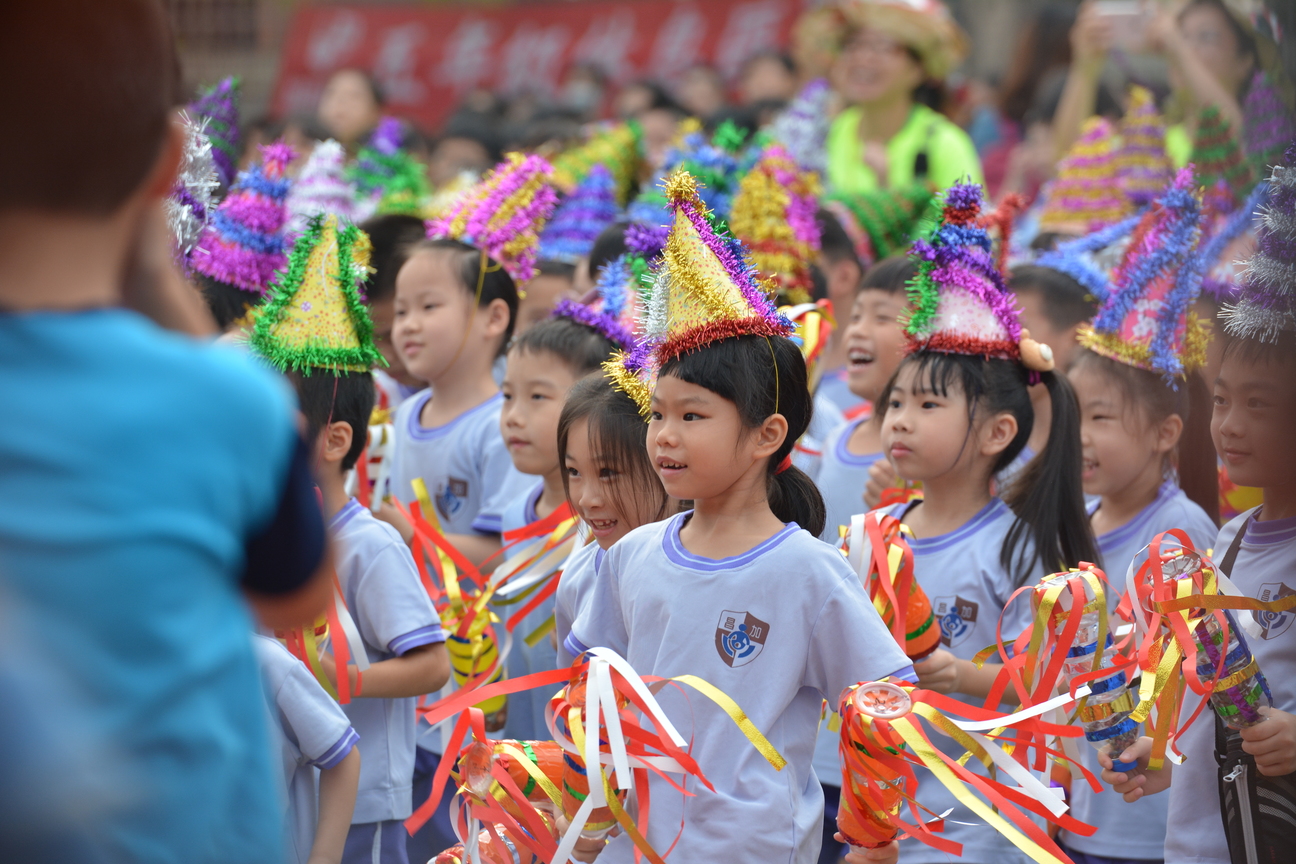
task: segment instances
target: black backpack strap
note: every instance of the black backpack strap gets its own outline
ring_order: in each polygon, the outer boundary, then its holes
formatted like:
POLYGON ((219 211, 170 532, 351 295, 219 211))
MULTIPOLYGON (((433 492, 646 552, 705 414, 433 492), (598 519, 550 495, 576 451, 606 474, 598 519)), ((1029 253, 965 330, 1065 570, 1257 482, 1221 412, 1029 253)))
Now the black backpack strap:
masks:
POLYGON ((1223 558, 1218 565, 1219 569, 1227 576, 1231 577, 1231 571, 1239 551, 1246 532, 1247 526, 1250 520, 1249 518, 1238 530, 1223 558))
POLYGON ((915 156, 914 163, 914 181, 924 181, 930 173, 930 161, 928 153, 934 133, 937 120, 931 120, 926 129, 926 135, 923 147, 915 156))

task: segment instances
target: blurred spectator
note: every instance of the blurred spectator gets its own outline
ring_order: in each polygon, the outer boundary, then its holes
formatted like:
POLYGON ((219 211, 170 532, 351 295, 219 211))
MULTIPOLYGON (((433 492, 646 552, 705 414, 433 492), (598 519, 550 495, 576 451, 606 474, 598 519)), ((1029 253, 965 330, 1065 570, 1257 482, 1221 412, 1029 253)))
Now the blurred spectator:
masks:
POLYGON ((364 72, 356 69, 340 69, 331 76, 322 93, 317 111, 318 117, 327 134, 344 145, 348 151, 354 153, 381 119, 384 100, 381 90, 375 81, 364 72))
POLYGON ((673 103, 673 101, 663 88, 655 82, 644 80, 639 80, 627 84, 618 92, 614 100, 613 109, 617 118, 624 120, 638 117, 651 108, 664 104, 673 103))
POLYGON ((298 156, 293 165, 300 165, 309 155, 318 141, 328 137, 318 123, 309 118, 292 118, 281 121, 264 116, 254 121, 243 130, 244 149, 239 165, 241 170, 260 160, 260 147, 281 140, 293 147, 298 156))
POLYGON ((646 166, 649 171, 655 171, 664 162, 666 150, 674 139, 680 121, 687 116, 687 111, 669 95, 661 85, 650 81, 637 81, 626 86, 617 95, 614 106, 617 117, 621 119, 636 119, 642 126, 646 166))
POLYGON ((790 36, 789 52, 795 65, 799 88, 817 78, 829 78, 835 58, 834 46, 843 26, 842 12, 835 6, 819 6, 803 13, 794 24, 790 36))
POLYGON ((679 104, 691 115, 706 121, 726 106, 726 89, 720 73, 712 66, 705 64, 698 64, 686 71, 681 78, 677 91, 679 104))
POLYGON ((606 77, 601 69, 590 63, 576 63, 569 67, 560 88, 558 96, 558 106, 563 109, 572 113, 581 121, 595 120, 601 111, 605 95, 606 77))
POLYGON ((788 55, 773 51, 763 51, 745 60, 740 70, 738 82, 739 104, 748 105, 764 102, 785 102, 795 95, 797 88, 796 66, 788 55))
POLYGON ((436 188, 444 186, 466 171, 481 174, 498 162, 498 154, 493 144, 493 132, 485 123, 470 117, 454 117, 443 133, 431 146, 427 161, 429 182, 436 188))

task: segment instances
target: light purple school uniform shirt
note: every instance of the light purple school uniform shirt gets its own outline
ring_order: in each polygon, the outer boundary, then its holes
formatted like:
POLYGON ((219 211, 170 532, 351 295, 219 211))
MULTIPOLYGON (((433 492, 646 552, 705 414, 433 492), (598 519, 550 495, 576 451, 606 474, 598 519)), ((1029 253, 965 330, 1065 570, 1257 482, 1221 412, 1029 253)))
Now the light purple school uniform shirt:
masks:
MULTIPOLYGON (((376 518, 353 498, 329 521, 338 559, 336 570, 346 604, 364 643, 369 662, 376 663, 403 655, 414 648, 446 641, 440 622, 421 581, 410 551, 394 528, 376 518)), ((352 824, 405 819, 412 813, 412 785, 415 751, 415 698, 356 698, 342 708, 361 738, 361 775, 352 824)))
MULTIPOLYGON (((1014 580, 1000 562, 1000 552, 1006 535, 1016 518, 1004 501, 994 498, 960 528, 937 537, 908 538, 914 554, 915 577, 931 601, 941 632, 941 647, 962 659, 971 659, 977 652, 995 643, 1000 614, 1015 589, 1022 584, 1034 584, 1045 574, 1041 565, 1033 565, 1022 580, 1014 580)), ((946 820, 944 837, 964 845, 963 861, 982 864, 1025 863, 1031 860, 959 801, 925 769, 919 769, 918 803, 939 814, 953 808, 946 820)), ((1002 634, 1007 644, 1029 625, 1032 618, 1028 598, 1018 597, 1003 617, 1002 634)), ((945 864, 951 857, 913 839, 901 840, 901 860, 907 864, 945 864)), ((942 751, 956 758, 963 754, 963 747, 937 734, 932 740, 942 751)), ((894 504, 879 511, 904 521, 904 516, 914 504, 894 504)), ((954 693, 952 697, 979 708, 985 700, 954 693)), ((970 760, 967 768, 985 774, 985 768, 975 760, 970 760)), ((862 554, 867 558, 869 552, 867 540, 862 554)))
MULTIPOLYGON (((1080 821, 1098 827, 1097 833, 1086 837, 1062 830, 1059 838, 1072 849, 1089 854, 1122 859, 1160 859, 1164 848, 1168 801, 1167 795, 1148 796, 1130 805, 1104 784, 1101 793, 1094 793, 1086 781, 1077 780, 1072 783, 1071 814, 1080 821)), ((1195 547, 1205 552, 1213 544, 1217 529, 1211 518, 1170 479, 1160 486, 1156 499, 1126 524, 1096 538, 1109 584, 1109 609, 1114 610, 1126 587, 1126 574, 1131 563, 1140 564, 1147 559, 1146 547, 1158 533, 1174 529, 1186 530, 1195 547)), ((1081 740, 1078 747, 1082 763, 1097 776, 1101 771, 1096 750, 1081 740)))
MULTIPOLYGON (((781 772, 774 770, 719 707, 698 693, 685 697, 670 686, 657 695, 665 712, 691 746, 690 753, 717 790, 713 793, 693 781, 686 787, 697 795, 686 799, 658 777, 651 778, 652 814, 647 838, 659 851, 670 847, 682 821, 685 828, 671 859, 679 864, 726 861, 783 861, 810 864, 818 859, 824 802, 811 762, 823 699, 835 704, 846 686, 899 673, 912 674, 911 664, 894 642, 841 553, 792 524, 741 555, 715 560, 694 555, 684 547, 679 533, 692 511, 635 529, 607 551, 588 607, 574 624, 566 643, 578 652, 585 646, 605 646, 623 655, 640 675, 697 675, 730 696, 789 763, 781 772)), ((599 858, 603 864, 630 864, 635 858, 629 836, 616 837, 599 858)))
POLYGON ((394 448, 391 470, 391 487, 395 496, 405 504, 415 499, 411 482, 419 477, 423 480, 434 503, 444 531, 450 534, 499 533, 498 523, 485 524, 478 522, 479 513, 487 502, 502 489, 518 482, 525 476, 516 471, 499 430, 499 417, 503 399, 499 393, 440 427, 425 428, 418 418, 432 395, 430 388, 404 401, 397 411, 394 423, 394 448))
POLYGON ((840 423, 825 439, 822 459, 817 473, 812 476, 824 499, 827 517, 821 539, 836 546, 841 540, 839 526, 849 526, 851 516, 868 511, 863 496, 871 466, 883 457, 883 453, 855 454, 848 450, 849 439, 860 426, 869 420, 868 415, 840 423))
MULTIPOLYGON (((1229 864, 1230 858, 1222 825, 1214 748, 1214 727, 1209 707, 1177 742, 1186 760, 1173 768, 1169 808, 1164 857, 1167 864, 1229 864)), ((1225 525, 1214 544, 1214 560, 1219 563, 1239 531, 1246 530, 1229 577, 1242 594, 1269 602, 1296 592, 1296 518, 1259 522, 1253 520, 1260 508, 1250 509, 1225 525)), ((1240 625, 1252 628, 1245 638, 1272 692, 1274 708, 1296 714, 1296 611, 1278 612, 1236 612, 1240 625)), ((1198 702, 1194 695, 1182 709, 1186 717, 1198 702)))
POLYGON ((318 771, 337 766, 358 743, 359 737, 342 709, 321 686, 303 663, 291 654, 275 639, 262 635, 254 635, 253 644, 266 688, 268 706, 276 727, 286 797, 285 844, 289 862, 306 864, 310 855, 318 822, 318 771))
POLYGON ((559 666, 568 666, 575 658, 564 646, 574 622, 588 605, 605 551, 597 542, 591 541, 578 549, 568 561, 556 592, 555 609, 555 634, 558 647, 556 661, 559 666))

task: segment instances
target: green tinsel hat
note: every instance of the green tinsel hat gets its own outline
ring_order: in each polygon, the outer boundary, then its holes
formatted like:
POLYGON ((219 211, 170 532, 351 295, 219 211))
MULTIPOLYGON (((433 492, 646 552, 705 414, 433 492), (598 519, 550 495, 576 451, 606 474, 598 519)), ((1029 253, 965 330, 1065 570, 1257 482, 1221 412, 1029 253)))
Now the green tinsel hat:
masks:
POLYGON ((867 267, 886 257, 905 252, 915 237, 923 221, 934 219, 939 212, 935 193, 926 183, 915 183, 893 189, 878 189, 863 193, 834 193, 825 200, 825 207, 836 215, 853 242, 862 266, 867 267))
POLYGON ((1217 107, 1212 105, 1201 110, 1190 161, 1194 167, 1198 182, 1206 188, 1205 208, 1208 216, 1234 212, 1258 182, 1251 163, 1247 160, 1232 129, 1217 107))
POLYGON ((336 375, 346 372, 365 372, 377 365, 386 365, 373 343, 373 325, 363 302, 360 287, 368 271, 371 244, 365 232, 329 213, 313 215, 293 247, 286 272, 272 285, 272 295, 258 316, 250 340, 250 347, 282 371, 308 375, 317 369, 336 375))
POLYGON ((637 121, 632 120, 599 129, 587 141, 555 157, 553 163, 552 185, 564 194, 569 194, 584 180, 595 165, 602 165, 610 172, 615 182, 618 207, 625 206, 638 184, 640 170, 643 160, 642 130, 637 121))

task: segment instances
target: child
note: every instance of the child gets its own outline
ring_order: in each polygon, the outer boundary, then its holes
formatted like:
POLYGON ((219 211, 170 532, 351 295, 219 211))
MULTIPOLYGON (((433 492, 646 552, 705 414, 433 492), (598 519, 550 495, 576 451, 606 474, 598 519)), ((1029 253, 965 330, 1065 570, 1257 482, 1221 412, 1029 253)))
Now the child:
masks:
MULTIPOLYGON (((411 814, 415 748, 415 697, 437 691, 450 677, 444 634, 409 551, 398 534, 345 493, 345 478, 363 452, 375 395, 370 367, 382 359, 371 342, 372 326, 359 299, 356 270, 367 264, 357 228, 339 225, 336 217, 317 215, 295 245, 285 278, 259 316, 250 342, 253 349, 287 374, 295 387, 315 453, 316 473, 337 556, 336 573, 343 597, 359 631, 370 664, 362 679, 354 666, 347 669, 354 699, 342 708, 363 741, 359 789, 343 861, 406 863, 406 834, 401 823, 411 814)), ((325 672, 336 687, 334 664, 323 662, 325 672)))
POLYGON ((413 481, 422 479, 434 507, 443 529, 466 555, 479 563, 499 549, 499 519, 478 520, 486 498, 506 488, 525 489, 523 478, 515 470, 497 429, 502 399, 491 370, 513 331, 518 302, 515 279, 530 279, 535 227, 552 207, 553 193, 542 181, 549 169, 541 159, 515 154, 457 203, 449 215, 432 227, 437 237, 415 245, 397 276, 393 338, 408 370, 431 387, 402 404, 396 415, 391 489, 403 503, 415 500, 413 481), (503 225, 510 215, 533 226, 520 233, 503 225), (518 191, 533 188, 534 196, 524 199, 518 191))
POLYGON ((365 297, 374 327, 374 342, 386 364, 386 369, 375 369, 373 373, 378 390, 378 407, 394 411, 406 399, 423 389, 425 383, 408 372, 392 339, 394 315, 396 277, 411 247, 425 238, 426 229, 422 220, 412 216, 397 214, 388 214, 371 218, 360 226, 370 238, 372 246, 370 261, 371 270, 365 282, 365 297))
POLYGON ((516 334, 520 336, 533 326, 547 319, 558 302, 563 299, 574 300, 580 299, 574 286, 575 264, 560 261, 542 260, 536 266, 536 275, 529 280, 518 302, 516 334))
MULTIPOLYGON (((874 406, 903 358, 904 332, 899 320, 906 308, 905 286, 917 271, 907 257, 897 256, 880 261, 866 273, 850 308, 849 323, 844 332, 848 380, 851 393, 874 406)), ((827 517, 822 539, 835 545, 840 541, 839 526, 849 524, 851 515, 865 511, 864 494, 872 466, 883 459, 880 436, 882 411, 873 409, 839 425, 825 440, 822 462, 815 478, 825 502, 827 517)))
POLYGON ((277 722, 287 810, 285 844, 292 864, 338 864, 341 859, 355 804, 361 761, 357 735, 345 713, 312 676, 308 668, 274 639, 258 634, 252 638, 265 683, 270 710, 277 722))
MULTIPOLYGON (((1151 242, 1131 245, 1114 273, 1108 292, 1093 323, 1079 328, 1079 345, 1068 374, 1080 404, 1084 491, 1097 497, 1090 518, 1108 581, 1109 611, 1113 611, 1124 589, 1127 571, 1146 560, 1145 547, 1155 535, 1175 528, 1185 530, 1197 549, 1211 548, 1216 532, 1217 492, 1214 449, 1210 442, 1208 398, 1197 370, 1205 358, 1207 333, 1190 311, 1198 281, 1188 262, 1194 245, 1171 241, 1195 230, 1201 210, 1190 188, 1178 184, 1169 188, 1135 230, 1151 242), (1154 272, 1148 265, 1150 254, 1163 260, 1154 272), (1157 272, 1155 280, 1142 275, 1157 272)), ((1114 793, 1096 794, 1086 782, 1074 782, 1071 789, 1072 816, 1099 829, 1090 837, 1062 831, 1058 842, 1094 861, 1161 858, 1165 840, 1166 797, 1125 805, 1114 793)), ((1093 747, 1080 747, 1081 761, 1093 772, 1101 770, 1093 747)))
POLYGON ((636 404, 605 375, 590 375, 575 384, 564 403, 558 425, 558 452, 564 456, 563 487, 568 500, 589 529, 594 541, 581 548, 568 562, 556 593, 555 626, 559 665, 569 664, 579 651, 568 647, 569 632, 588 600, 605 551, 636 527, 663 519, 672 509, 672 501, 663 488, 644 445, 644 422, 636 404))
POLYGON ((838 319, 838 329, 833 334, 821 361, 824 369, 816 394, 830 400, 844 413, 859 407, 859 399, 849 385, 847 336, 842 324, 857 295, 863 270, 854 245, 838 218, 828 209, 820 208, 816 214, 821 236, 818 266, 825 279, 825 292, 838 319))
MULTIPOLYGON (((652 362, 661 366, 654 387, 623 364, 613 374, 651 416, 647 432, 648 450, 668 495, 693 500, 696 509, 634 530, 607 550, 591 597, 566 642, 577 650, 603 645, 620 653, 642 675, 696 674, 732 697, 789 761, 780 774, 726 725, 727 715, 711 703, 682 703, 669 687, 658 698, 691 745, 689 751, 717 788, 686 800, 659 779, 651 778, 653 813, 647 839, 656 849, 669 849, 683 824, 678 842, 692 860, 814 860, 818 853, 823 796, 810 764, 823 698, 835 702, 844 688, 861 680, 910 674, 910 664, 889 636, 842 556, 815 536, 822 530, 823 504, 810 479, 789 463, 793 444, 808 426, 812 400, 800 351, 786 336, 791 326, 776 315, 728 238, 715 235, 691 176, 680 170, 666 182, 667 194, 675 209, 674 225, 647 309, 652 362)), ((621 835, 601 853, 609 863, 634 860, 631 838, 621 835)), ((874 859, 894 861, 894 845, 874 859)))
MULTIPOLYGON (((923 483, 924 499, 883 509, 909 526, 917 579, 931 599, 941 630, 941 648, 915 666, 922 686, 979 706, 988 693, 998 667, 973 665, 972 656, 994 642, 1001 613, 1003 639, 1012 640, 1029 623, 1030 605, 1022 601, 1004 610, 1015 589, 1096 554, 1082 504, 1078 424, 1074 397, 1064 377, 1052 371, 1047 348, 1024 336, 985 232, 974 225, 980 211, 981 187, 959 183, 946 193, 942 223, 913 249, 919 271, 911 289, 912 311, 907 329, 910 350, 887 389, 882 408, 881 443, 900 478, 923 483), (1009 502, 991 495, 991 479, 1023 449, 1035 422, 1027 384, 1036 377, 1052 396, 1052 423, 1048 445, 1033 461, 1009 502)), ((919 802, 936 814, 950 809, 944 837, 963 844, 965 860, 976 862, 1019 861, 1024 857, 999 834, 967 824, 978 820, 940 784, 920 776, 919 802)), ((945 861, 944 855, 911 839, 900 842, 906 863, 945 861)))
MULTIPOLYGON (((1214 546, 1213 559, 1243 595, 1265 601, 1281 600, 1296 590, 1296 463, 1289 437, 1296 420, 1296 314, 1292 283, 1271 275, 1289 272, 1294 262, 1289 214, 1296 199, 1296 150, 1287 150, 1287 165, 1275 170, 1274 196, 1263 220, 1257 252, 1250 261, 1239 301, 1226 312, 1228 337, 1215 387, 1211 435, 1233 483, 1263 488, 1263 504, 1233 519, 1221 530, 1214 546)), ((1223 777, 1214 757, 1217 730, 1210 708, 1175 741, 1186 760, 1172 770, 1168 762, 1160 772, 1145 768, 1152 739, 1143 738, 1121 756, 1142 766, 1130 773, 1112 771, 1110 755, 1099 753, 1104 779, 1130 803, 1170 787, 1164 859, 1171 864, 1198 862, 1221 864, 1244 859, 1245 849, 1231 848, 1216 814, 1222 811, 1223 777)), ((1296 768, 1296 632, 1291 627, 1296 611, 1234 612, 1239 625, 1248 628, 1247 641, 1260 670, 1265 674, 1274 702, 1263 721, 1240 732, 1242 751, 1254 760, 1249 776, 1290 784, 1296 768)), ((1251 837, 1264 844, 1259 860, 1282 860, 1290 833, 1286 825, 1276 831, 1251 837)), ((1258 813, 1263 822, 1281 821, 1288 814, 1280 798, 1276 805, 1258 813)), ((1226 825, 1244 824, 1240 813, 1225 812, 1226 825)))
MULTIPOLYGON (((501 526, 504 537, 546 518, 566 502, 558 445, 558 420, 569 389, 582 377, 598 369, 614 351, 614 343, 596 329, 561 315, 561 305, 556 316, 535 326, 513 342, 508 354, 508 365, 503 387, 504 404, 500 418, 500 430, 517 470, 533 479, 534 485, 503 507, 501 526)), ((552 597, 535 608, 514 626, 514 641, 507 665, 509 677, 517 678, 531 673, 554 669, 554 651, 547 638, 530 647, 523 639, 544 626, 553 613, 552 597)), ((526 691, 511 696, 503 737, 520 741, 548 738, 544 714, 548 694, 526 691)))

